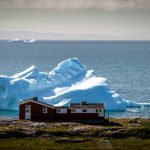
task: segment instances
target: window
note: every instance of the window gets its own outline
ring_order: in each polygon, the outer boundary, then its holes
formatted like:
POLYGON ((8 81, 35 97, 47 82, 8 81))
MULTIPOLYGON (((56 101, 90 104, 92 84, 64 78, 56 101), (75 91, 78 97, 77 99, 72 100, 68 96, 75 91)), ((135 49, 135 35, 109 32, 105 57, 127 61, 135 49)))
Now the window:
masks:
POLYGON ((48 108, 47 107, 43 107, 43 113, 47 113, 48 112, 48 108))
POLYGON ((29 105, 25 105, 25 111, 26 113, 30 113, 31 111, 31 106, 29 105))
POLYGON ((96 109, 96 112, 98 112, 98 109, 96 109))
POLYGON ((71 109, 71 113, 72 111, 73 113, 76 112, 76 109, 71 109))
POLYGON ((57 113, 60 113, 61 111, 61 109, 57 109, 57 113))
POLYGON ((100 108, 99 111, 100 112, 102 112, 100 108))
POLYGON ((57 108, 57 113, 62 113, 66 114, 67 113, 67 109, 63 108, 57 108))
POLYGON ((82 112, 87 112, 87 109, 82 109, 82 112))

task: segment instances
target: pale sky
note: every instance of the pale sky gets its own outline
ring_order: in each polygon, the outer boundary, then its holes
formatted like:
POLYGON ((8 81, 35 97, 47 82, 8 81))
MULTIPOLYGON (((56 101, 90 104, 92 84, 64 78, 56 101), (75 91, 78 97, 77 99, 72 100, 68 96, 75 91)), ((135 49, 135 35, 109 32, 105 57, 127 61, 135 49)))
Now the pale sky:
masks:
POLYGON ((52 40, 59 39, 76 39, 107 40, 150 40, 150 0, 0 0, 0 39, 12 39, 14 38, 29 39, 33 38, 38 39, 48 39, 52 40))

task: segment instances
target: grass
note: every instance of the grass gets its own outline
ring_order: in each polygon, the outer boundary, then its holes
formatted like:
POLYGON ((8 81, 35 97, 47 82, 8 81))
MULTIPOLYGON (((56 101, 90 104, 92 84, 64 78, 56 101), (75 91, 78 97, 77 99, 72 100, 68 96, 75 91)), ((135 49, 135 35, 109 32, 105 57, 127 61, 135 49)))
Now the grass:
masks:
POLYGON ((95 149, 99 149, 100 148, 96 141, 89 141, 81 143, 55 143, 55 138, 47 139, 42 139, 28 138, 24 138, 22 139, 16 139, 4 140, 0 140, 0 148, 1 150, 5 149, 10 150, 16 149, 14 150, 47 150, 60 149, 64 150, 69 149, 69 150, 80 149, 93 149, 93 146, 95 149))
POLYGON ((150 139, 141 139, 135 138, 137 139, 116 139, 110 140, 110 141, 112 145, 115 150, 148 150, 150 147, 150 139))
MULTIPOLYGON (((114 139, 106 140, 99 138, 94 138, 90 141, 79 143, 55 143, 55 138, 46 139, 28 138, 24 138, 20 139, 6 139, 0 140, 0 149, 3 150, 44 150, 53 150, 58 149, 67 150, 65 149, 74 150, 82 150, 86 149, 90 150, 94 149, 96 150, 100 149, 101 150, 106 149, 125 150, 148 150, 150 146, 150 139, 143 139, 145 140, 139 139, 114 139)), ((77 137, 75 138, 79 138, 81 137, 77 137)))

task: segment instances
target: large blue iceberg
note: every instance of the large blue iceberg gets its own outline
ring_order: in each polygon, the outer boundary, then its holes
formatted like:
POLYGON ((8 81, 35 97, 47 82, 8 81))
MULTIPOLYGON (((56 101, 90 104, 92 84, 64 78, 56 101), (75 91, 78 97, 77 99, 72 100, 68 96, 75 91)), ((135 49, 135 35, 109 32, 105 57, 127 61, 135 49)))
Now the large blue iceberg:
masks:
POLYGON ((0 75, 0 109, 11 110, 18 110, 18 105, 21 100, 27 99, 36 96, 42 101, 56 106, 60 106, 69 105, 70 102, 80 102, 84 100, 88 102, 93 103, 101 102, 105 104, 106 110, 124 110, 130 107, 139 107, 143 105, 135 102, 123 99, 120 95, 113 91, 111 91, 106 83, 106 79, 101 77, 96 76, 93 70, 87 70, 86 67, 81 64, 77 58, 72 58, 64 61, 58 64, 58 66, 48 73, 44 72, 39 72, 37 67, 33 66, 23 71, 12 76, 6 76, 0 75))

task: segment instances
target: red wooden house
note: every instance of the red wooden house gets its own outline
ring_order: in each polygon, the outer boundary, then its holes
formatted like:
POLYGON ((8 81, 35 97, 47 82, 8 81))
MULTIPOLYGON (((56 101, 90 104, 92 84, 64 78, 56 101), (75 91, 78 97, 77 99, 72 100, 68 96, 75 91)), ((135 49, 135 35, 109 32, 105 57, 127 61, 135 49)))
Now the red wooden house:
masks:
POLYGON ((105 111, 104 104, 100 103, 88 103, 84 102, 78 103, 70 103, 70 106, 63 107, 65 106, 60 107, 56 107, 39 101, 37 97, 34 98, 26 100, 20 102, 19 107, 19 119, 37 120, 42 121, 76 121, 91 120, 95 121, 104 120, 105 118, 105 111))

